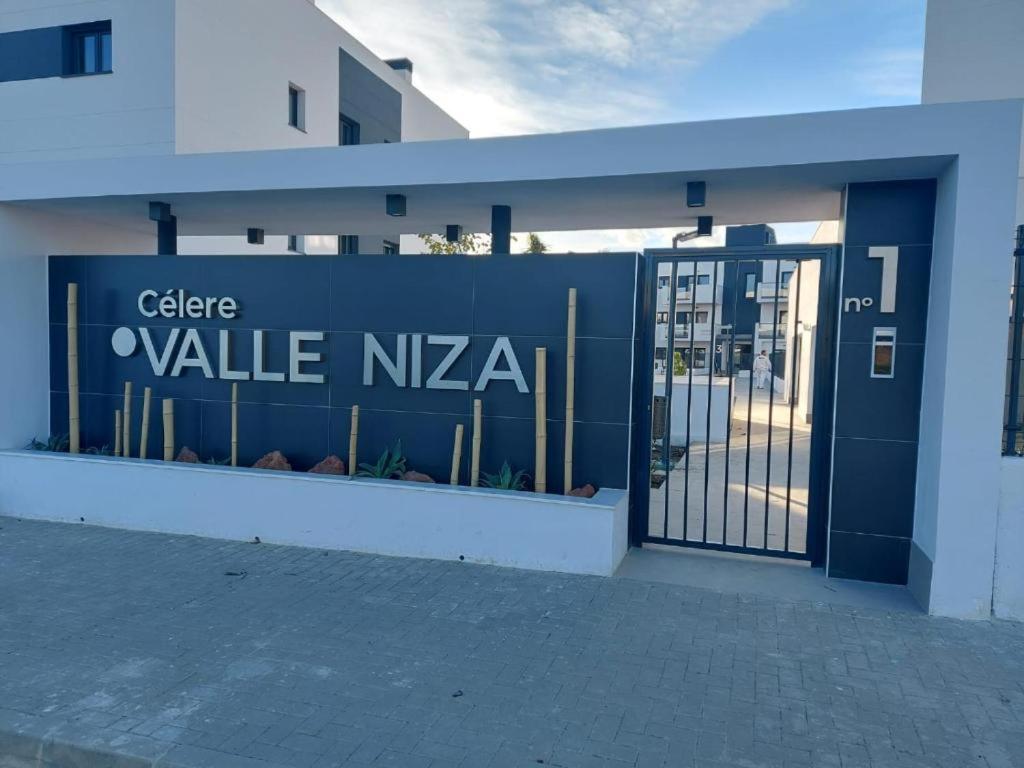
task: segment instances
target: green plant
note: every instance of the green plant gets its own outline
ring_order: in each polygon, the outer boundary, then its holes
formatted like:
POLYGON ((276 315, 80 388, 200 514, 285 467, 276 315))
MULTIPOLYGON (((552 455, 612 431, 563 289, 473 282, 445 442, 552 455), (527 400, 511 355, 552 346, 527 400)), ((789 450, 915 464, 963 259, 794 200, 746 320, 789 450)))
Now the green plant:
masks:
POLYGON ((687 374, 687 366, 683 358, 681 351, 674 351, 673 360, 673 376, 681 376, 687 374))
POLYGON ((101 456, 113 456, 113 451, 109 445, 104 445, 101 447, 89 447, 85 449, 84 453, 88 455, 101 456))
POLYGON ((211 457, 204 462, 209 465, 220 466, 225 466, 230 465, 231 461, 230 457, 221 460, 211 457))
POLYGON ((520 470, 513 473, 510 464, 506 461, 503 465, 500 471, 496 474, 491 474, 483 473, 481 484, 485 487, 504 490, 525 490, 528 477, 524 471, 520 470))
POLYGON ((60 453, 68 452, 69 448, 69 434, 62 434, 60 435, 51 435, 44 443, 34 437, 27 447, 28 450, 36 451, 60 453))
POLYGON ((360 477, 367 477, 381 479, 389 479, 401 477, 406 471, 406 459, 402 453, 401 443, 399 439, 392 449, 385 449, 375 464, 360 463, 360 471, 356 474, 360 477))

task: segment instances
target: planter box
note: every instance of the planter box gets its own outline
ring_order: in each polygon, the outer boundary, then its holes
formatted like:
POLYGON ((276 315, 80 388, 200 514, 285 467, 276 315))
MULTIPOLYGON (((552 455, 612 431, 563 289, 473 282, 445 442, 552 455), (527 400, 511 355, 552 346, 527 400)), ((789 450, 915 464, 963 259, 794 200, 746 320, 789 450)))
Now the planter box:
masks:
POLYGON ((26 518, 85 523, 124 528, 240 540, 259 538, 264 542, 437 559, 455 559, 537 570, 612 575, 627 549, 627 493, 604 488, 591 500, 528 493, 172 463, 17 451, 0 453, 0 514, 26 518))

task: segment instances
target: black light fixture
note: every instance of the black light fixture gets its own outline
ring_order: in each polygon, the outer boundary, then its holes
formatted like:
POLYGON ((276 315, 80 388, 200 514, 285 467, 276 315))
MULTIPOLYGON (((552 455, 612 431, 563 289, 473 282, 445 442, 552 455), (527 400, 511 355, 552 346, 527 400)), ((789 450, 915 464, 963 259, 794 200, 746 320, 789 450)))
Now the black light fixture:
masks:
POLYGON ((247 228, 247 242, 251 245, 263 245, 265 240, 265 231, 261 228, 247 228))
POLYGON ((172 216, 170 204, 161 202, 151 201, 149 204, 149 220, 156 222, 170 222, 172 216))
POLYGON ((461 225, 446 225, 446 241, 449 243, 457 243, 461 240, 463 233, 463 229, 461 225))
POLYGON ((706 182, 702 181, 687 182, 686 203, 688 208, 698 208, 706 206, 706 182))
POLYGON ((386 194, 386 212, 388 216, 395 217, 402 217, 406 216, 407 210, 407 201, 405 196, 401 194, 386 194))
POLYGON ((698 236, 710 236, 713 231, 713 216, 697 216, 697 232, 698 236))

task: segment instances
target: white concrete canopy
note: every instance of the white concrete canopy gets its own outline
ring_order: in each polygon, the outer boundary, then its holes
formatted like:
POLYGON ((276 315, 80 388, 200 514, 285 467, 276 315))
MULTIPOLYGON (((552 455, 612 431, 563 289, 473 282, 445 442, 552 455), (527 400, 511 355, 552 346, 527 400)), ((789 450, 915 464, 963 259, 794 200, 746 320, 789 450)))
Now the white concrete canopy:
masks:
POLYGON ((935 177, 969 144, 972 129, 999 131, 1020 107, 1000 102, 921 106, 688 123, 506 138, 35 163, 6 166, 0 178, 0 203, 22 203, 150 232, 145 205, 154 197, 173 204, 181 236, 237 234, 255 225, 270 234, 390 232, 398 223, 406 233, 442 231, 445 224, 460 223, 469 231, 488 231, 491 204, 512 205, 514 229, 539 231, 686 226, 699 214, 711 214, 719 224, 837 219, 842 187, 852 181, 935 177), (681 194, 687 180, 709 181, 707 208, 686 210, 681 194), (410 215, 399 221, 385 217, 383 197, 390 191, 408 195, 410 215))

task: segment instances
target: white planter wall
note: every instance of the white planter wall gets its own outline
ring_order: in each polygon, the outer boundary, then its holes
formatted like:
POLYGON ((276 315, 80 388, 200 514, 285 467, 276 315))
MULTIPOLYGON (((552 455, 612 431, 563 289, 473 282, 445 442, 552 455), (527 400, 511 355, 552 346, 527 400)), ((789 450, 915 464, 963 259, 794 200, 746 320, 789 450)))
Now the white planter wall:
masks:
POLYGON ((627 494, 607 488, 590 500, 522 493, 290 473, 19 451, 0 453, 0 514, 27 518, 86 523, 123 528, 241 540, 259 538, 264 542, 437 559, 454 559, 539 570, 611 576, 627 549, 627 494))

